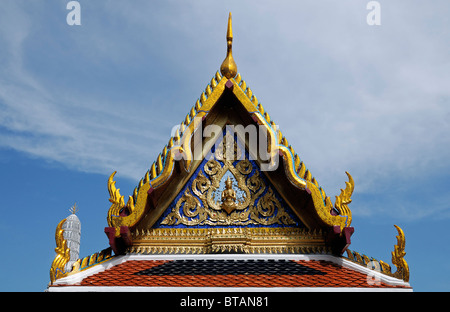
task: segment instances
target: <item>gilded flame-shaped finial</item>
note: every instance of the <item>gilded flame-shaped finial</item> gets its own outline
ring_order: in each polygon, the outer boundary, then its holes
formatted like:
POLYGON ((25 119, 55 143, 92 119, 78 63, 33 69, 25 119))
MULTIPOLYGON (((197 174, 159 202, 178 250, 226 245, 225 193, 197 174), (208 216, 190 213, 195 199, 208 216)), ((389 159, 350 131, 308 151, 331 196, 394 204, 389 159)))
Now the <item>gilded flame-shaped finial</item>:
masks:
POLYGON ((232 28, 232 16, 230 11, 228 21, 227 36, 226 34, 227 43, 227 55, 220 68, 221 74, 227 78, 229 79, 234 78, 237 74, 237 66, 233 58, 232 53, 232 43, 233 39, 232 28))

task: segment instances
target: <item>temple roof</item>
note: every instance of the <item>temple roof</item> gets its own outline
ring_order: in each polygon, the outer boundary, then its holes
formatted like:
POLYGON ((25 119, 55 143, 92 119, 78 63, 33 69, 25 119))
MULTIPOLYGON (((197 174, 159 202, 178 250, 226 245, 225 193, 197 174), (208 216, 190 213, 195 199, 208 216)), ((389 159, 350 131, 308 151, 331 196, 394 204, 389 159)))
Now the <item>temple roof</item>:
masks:
POLYGON ((214 76, 142 179, 126 203, 114 181, 115 172, 107 179, 111 206, 107 214, 108 225, 105 229, 110 247, 97 254, 80 259, 74 263, 72 271, 64 271, 70 254, 61 228, 65 220, 61 222, 56 231, 57 255, 51 269, 51 289, 59 289, 63 286, 90 287, 114 286, 119 288, 127 286, 169 289, 175 287, 213 287, 212 281, 221 280, 220 287, 288 287, 366 288, 374 286, 367 279, 372 273, 380 277, 380 283, 374 283, 376 287, 409 289, 409 270, 404 258, 404 233, 398 226, 399 237, 392 258, 397 270, 394 274, 388 264, 349 250, 350 238, 354 231, 349 205, 354 188, 353 177, 347 172, 348 180, 333 204, 322 188, 238 72, 232 53, 232 30, 230 13, 227 31, 227 55, 218 72, 214 76), (209 268, 209 274, 199 273, 206 264, 209 268))

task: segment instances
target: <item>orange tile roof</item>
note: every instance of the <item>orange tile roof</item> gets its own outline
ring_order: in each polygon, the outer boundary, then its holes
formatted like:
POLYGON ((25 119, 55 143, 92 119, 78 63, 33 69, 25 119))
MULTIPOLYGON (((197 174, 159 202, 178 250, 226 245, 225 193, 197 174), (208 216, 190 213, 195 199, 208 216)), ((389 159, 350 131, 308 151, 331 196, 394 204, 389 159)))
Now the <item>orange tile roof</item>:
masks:
POLYGON ((118 286, 163 287, 318 287, 397 288, 411 288, 404 286, 394 286, 381 282, 369 284, 367 275, 329 261, 319 260, 269 260, 247 260, 192 260, 190 264, 183 260, 129 260, 103 271, 86 277, 80 282, 72 286, 118 286))

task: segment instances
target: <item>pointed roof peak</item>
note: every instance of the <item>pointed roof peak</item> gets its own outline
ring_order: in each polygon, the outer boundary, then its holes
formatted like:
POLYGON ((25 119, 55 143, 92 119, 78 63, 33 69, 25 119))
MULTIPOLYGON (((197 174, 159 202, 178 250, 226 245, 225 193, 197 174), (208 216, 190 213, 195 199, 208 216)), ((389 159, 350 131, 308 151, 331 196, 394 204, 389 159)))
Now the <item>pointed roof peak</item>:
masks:
POLYGON ((233 39, 232 28, 232 15, 230 11, 229 14, 227 30, 227 40, 231 40, 233 39))
POLYGON ((227 55, 220 68, 220 71, 222 75, 229 79, 234 78, 237 74, 237 66, 233 58, 232 53, 232 43, 233 39, 232 28, 232 18, 231 11, 229 14, 227 32, 226 38, 227 40, 227 55))

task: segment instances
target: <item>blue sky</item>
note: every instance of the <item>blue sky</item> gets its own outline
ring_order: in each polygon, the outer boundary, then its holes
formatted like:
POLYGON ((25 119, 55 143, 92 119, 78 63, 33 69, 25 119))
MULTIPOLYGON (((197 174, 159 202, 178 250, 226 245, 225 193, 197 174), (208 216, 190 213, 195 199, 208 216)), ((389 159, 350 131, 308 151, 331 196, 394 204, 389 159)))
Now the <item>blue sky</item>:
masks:
POLYGON ((228 12, 233 14, 233 53, 240 74, 332 200, 345 185, 347 171, 351 172, 356 184, 351 207, 355 230, 350 248, 389 263, 396 236, 395 223, 404 229, 406 237, 406 258, 411 270, 411 284, 416 291, 450 291, 450 269, 447 225, 450 219, 450 48, 450 5, 447 1, 381 0, 381 26, 368 26, 366 0, 318 1, 106 1, 81 1, 81 26, 69 26, 66 22, 68 0, 33 1, 3 0, 0 12, 0 184, 1 204, 0 233, 3 238, 0 272, 2 291, 44 291, 49 280, 49 269, 54 256, 54 231, 59 221, 70 214, 68 210, 76 201, 82 226, 80 257, 100 251, 109 245, 104 231, 108 206, 107 177, 117 169, 116 185, 125 197, 129 195, 167 142, 172 128, 181 122, 220 66, 226 51, 225 35, 228 12))

